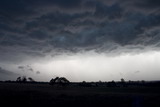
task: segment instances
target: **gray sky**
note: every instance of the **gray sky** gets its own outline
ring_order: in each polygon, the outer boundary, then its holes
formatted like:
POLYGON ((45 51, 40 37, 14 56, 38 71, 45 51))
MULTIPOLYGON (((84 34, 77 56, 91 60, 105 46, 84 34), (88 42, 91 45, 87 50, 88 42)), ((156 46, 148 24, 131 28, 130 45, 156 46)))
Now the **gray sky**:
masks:
POLYGON ((1 0, 0 3, 0 80, 14 80, 19 76, 24 76, 31 77, 38 81, 48 81, 53 77, 60 76, 64 76, 72 81, 96 81, 103 80, 101 81, 119 80, 123 78, 127 80, 158 80, 160 77, 160 69, 159 65, 160 59, 160 53, 159 49, 160 43, 160 0, 83 0, 10 0, 1 0))

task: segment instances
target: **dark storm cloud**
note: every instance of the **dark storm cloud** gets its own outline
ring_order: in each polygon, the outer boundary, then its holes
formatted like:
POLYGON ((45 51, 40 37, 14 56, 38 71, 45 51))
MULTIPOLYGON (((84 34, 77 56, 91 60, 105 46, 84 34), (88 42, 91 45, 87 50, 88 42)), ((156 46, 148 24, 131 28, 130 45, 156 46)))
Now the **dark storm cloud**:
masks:
POLYGON ((23 58, 27 56, 37 56, 44 57, 47 53, 52 52, 56 53, 57 51, 64 52, 66 51, 75 52, 83 50, 90 50, 94 49, 99 51, 106 50, 113 50, 120 49, 121 46, 125 48, 129 46, 133 47, 137 47, 141 45, 145 46, 156 45, 160 42, 157 38, 159 38, 160 20, 160 14, 158 10, 160 9, 160 4, 159 0, 152 1, 150 0, 99 0, 32 0, 1 0, 0 3, 0 59, 4 61, 5 60, 14 58, 12 57, 17 57, 14 59, 19 59, 23 58), (146 35, 146 33, 149 34, 151 35, 146 35))
POLYGON ((37 31, 34 31, 28 34, 28 37, 33 39, 40 40, 44 40, 48 38, 49 38, 49 37, 45 31, 39 30, 35 30, 37 31))
POLYGON ((151 0, 144 0, 138 1, 140 0, 136 0, 133 2, 129 4, 133 5, 132 8, 133 6, 136 10, 137 7, 137 9, 141 9, 145 12, 147 13, 148 10, 149 14, 151 12, 155 12, 159 9, 160 9, 159 5, 160 7, 160 1, 158 0, 153 0, 155 1, 151 0))

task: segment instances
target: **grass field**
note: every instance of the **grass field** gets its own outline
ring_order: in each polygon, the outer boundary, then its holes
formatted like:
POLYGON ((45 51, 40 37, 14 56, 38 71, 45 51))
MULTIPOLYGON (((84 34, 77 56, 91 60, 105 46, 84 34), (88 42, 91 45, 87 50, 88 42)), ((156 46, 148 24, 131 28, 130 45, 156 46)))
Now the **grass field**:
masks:
POLYGON ((32 107, 30 106, 43 107, 52 107, 56 106, 75 107, 124 107, 160 107, 160 87, 109 87, 90 87, 70 86, 65 87, 59 86, 51 86, 47 84, 32 84, 26 83, 28 84, 8 83, 0 83, 0 101, 1 105, 5 105, 4 107, 11 105, 12 106, 25 106, 32 107))

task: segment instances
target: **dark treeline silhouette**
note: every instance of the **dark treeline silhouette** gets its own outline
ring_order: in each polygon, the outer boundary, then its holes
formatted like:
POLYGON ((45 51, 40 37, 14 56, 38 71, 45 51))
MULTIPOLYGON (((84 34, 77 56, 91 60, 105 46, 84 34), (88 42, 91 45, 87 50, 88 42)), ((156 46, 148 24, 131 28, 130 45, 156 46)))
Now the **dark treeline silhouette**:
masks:
POLYGON ((126 81, 122 78, 120 81, 116 81, 116 83, 114 80, 106 82, 98 81, 100 82, 88 82, 84 81, 77 83, 78 86, 89 87, 139 87, 143 86, 150 87, 160 87, 160 81, 143 81, 145 80, 139 81, 130 81, 132 80, 126 81))
POLYGON ((54 78, 52 78, 49 83, 51 85, 56 85, 65 86, 69 84, 70 83, 69 80, 68 80, 64 77, 57 77, 53 79, 54 78))
POLYGON ((134 81, 128 80, 130 81, 125 81, 123 78, 118 81, 114 81, 114 80, 106 82, 101 81, 95 82, 88 82, 84 81, 80 82, 71 82, 67 79, 64 77, 59 77, 53 78, 48 82, 40 82, 36 81, 31 77, 21 76, 23 77, 17 77, 16 81, 7 80, 5 81, 0 81, 2 83, 26 83, 41 84, 48 84, 52 86, 69 86, 67 85, 73 86, 88 87, 138 87, 142 86, 153 87, 160 87, 160 81, 143 81, 145 80, 138 81, 134 81))
POLYGON ((29 77, 28 78, 25 76, 21 77, 18 77, 16 80, 17 83, 27 83, 27 82, 31 83, 35 83, 36 82, 33 78, 29 77))

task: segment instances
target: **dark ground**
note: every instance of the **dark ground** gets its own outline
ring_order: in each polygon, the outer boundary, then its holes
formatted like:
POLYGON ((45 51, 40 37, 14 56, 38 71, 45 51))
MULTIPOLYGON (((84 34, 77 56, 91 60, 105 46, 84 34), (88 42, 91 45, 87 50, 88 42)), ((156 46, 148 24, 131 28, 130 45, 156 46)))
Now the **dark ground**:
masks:
POLYGON ((60 86, 51 86, 47 84, 32 84, 26 83, 28 84, 18 83, 0 83, 0 104, 5 106, 3 107, 10 106, 22 106, 26 106, 30 107, 34 106, 39 107, 50 107, 59 106, 70 107, 74 106, 75 107, 107 107, 160 107, 160 87, 143 87, 145 86, 139 87, 92 87, 68 86, 64 87, 60 86))

